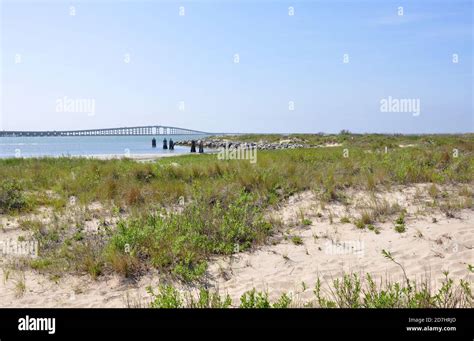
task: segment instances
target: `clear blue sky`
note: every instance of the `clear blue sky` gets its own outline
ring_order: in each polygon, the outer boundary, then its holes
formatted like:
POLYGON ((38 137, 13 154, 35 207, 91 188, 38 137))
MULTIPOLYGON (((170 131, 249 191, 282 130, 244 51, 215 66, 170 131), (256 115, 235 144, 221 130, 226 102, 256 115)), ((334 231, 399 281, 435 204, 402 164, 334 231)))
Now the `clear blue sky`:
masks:
POLYGON ((160 124, 217 132, 337 132, 344 128, 356 132, 397 132, 408 133, 473 132, 473 1, 447 0, 371 1, 212 1, 206 0, 180 1, 49 1, 1 0, 1 87, 2 101, 0 123, 3 130, 53 130, 160 124), (380 112, 380 100, 387 97, 420 99, 421 114, 380 112), (56 100, 65 96, 72 99, 87 98, 95 100, 95 114, 56 112, 56 100), (69 16, 70 5, 76 6, 76 16, 69 16), (459 54, 459 63, 452 63, 452 53, 459 54), (294 101, 295 111, 288 111, 288 101, 294 101), (398 6, 403 6, 404 17, 397 16, 398 6), (185 16, 179 16, 179 6, 185 6, 185 16), (294 16, 288 16, 288 6, 295 8, 294 16), (237 52, 241 62, 235 65, 233 57, 237 52), (344 53, 349 54, 349 63, 343 64, 344 53), (184 100, 185 110, 179 111, 179 102, 184 100), (130 63, 123 62, 126 53, 130 54, 130 63), (21 63, 15 63, 16 54, 21 55, 21 63))

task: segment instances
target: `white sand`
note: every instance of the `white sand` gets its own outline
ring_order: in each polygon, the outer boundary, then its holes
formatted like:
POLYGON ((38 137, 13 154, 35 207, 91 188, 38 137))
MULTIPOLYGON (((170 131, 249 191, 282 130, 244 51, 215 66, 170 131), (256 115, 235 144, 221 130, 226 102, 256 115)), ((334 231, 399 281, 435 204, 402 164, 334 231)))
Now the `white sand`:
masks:
POLYGON ((150 161, 166 157, 171 157, 176 156, 187 155, 187 153, 181 153, 173 154, 131 154, 127 155, 123 154, 103 154, 87 155, 83 156, 79 155, 72 157, 79 158, 85 158, 105 160, 118 159, 122 159, 126 158, 137 161, 150 161))
MULTIPOLYGON (((301 237, 303 245, 296 245, 291 241, 291 237, 273 246, 265 246, 254 252, 247 252, 234 257, 232 261, 220 260, 213 265, 211 272, 216 275, 217 285, 221 291, 228 292, 235 299, 242 293, 255 287, 260 290, 268 290, 270 298, 276 299, 283 293, 291 292, 304 302, 314 299, 313 290, 318 276, 323 282, 328 283, 348 272, 353 272, 364 275, 368 272, 378 278, 387 278, 404 282, 403 272, 400 267, 383 257, 382 250, 390 251, 396 260, 404 266, 409 278, 420 280, 428 278, 434 288, 439 287, 445 270, 449 271, 450 277, 456 280, 465 279, 469 276, 466 265, 474 263, 474 211, 466 210, 459 215, 459 219, 448 219, 437 213, 438 223, 432 223, 432 216, 407 220, 407 232, 401 234, 395 231, 393 221, 377 225, 381 230, 380 235, 367 229, 361 230, 350 224, 341 224, 336 217, 333 224, 327 223, 327 218, 310 218, 314 221, 310 226, 293 228, 288 235, 301 237)), ((296 204, 283 208, 281 214, 286 218, 297 215, 296 204)), ((298 205, 308 206, 308 200, 303 199, 298 205)), ((471 273, 470 280, 474 279, 471 273)))
MULTIPOLYGON (((291 292, 302 302, 314 299, 313 290, 318 276, 325 282, 340 276, 345 272, 372 273, 376 278, 387 277, 393 280, 403 281, 402 272, 398 266, 382 256, 383 249, 391 252, 397 261, 404 265, 409 278, 416 279, 428 278, 434 287, 439 287, 444 271, 448 270, 453 280, 466 279, 472 282, 473 278, 467 270, 468 264, 474 264, 474 211, 466 209, 456 213, 456 218, 448 218, 439 211, 427 212, 423 205, 424 198, 419 198, 419 188, 412 187, 392 190, 382 196, 407 208, 411 215, 406 220, 407 231, 401 234, 394 231, 394 218, 376 226, 382 231, 378 234, 366 229, 361 230, 350 224, 340 223, 340 217, 345 215, 356 216, 368 198, 366 193, 352 193, 353 203, 350 210, 339 204, 331 204, 321 208, 312 193, 307 192, 294 197, 274 213, 288 225, 283 230, 276 245, 266 245, 255 250, 238 254, 232 257, 218 257, 210 262, 209 273, 210 283, 223 294, 228 292, 236 305, 242 293, 255 287, 260 290, 268 290, 270 298, 274 300, 281 294, 291 292), (301 209, 313 223, 304 227, 295 223, 301 209), (332 245, 343 245, 348 241, 360 251, 346 250, 345 254, 337 254, 342 250, 332 245), (290 239, 296 235, 301 237, 304 245, 295 245, 290 239), (332 213, 333 219, 332 225, 328 219, 332 213), (316 217, 317 212, 322 213, 323 217, 316 217), (437 219, 436 223, 431 222, 433 217, 437 219)), ((158 273, 147 274, 137 282, 120 278, 116 275, 101 278, 95 282, 87 276, 77 277, 66 275, 56 283, 32 270, 6 272, 0 275, 0 307, 111 307, 144 306, 150 301, 145 288, 150 285, 156 288, 160 278, 158 273), (24 294, 18 292, 24 277, 25 289, 24 294)), ((15 237, 22 233, 14 225, 0 233, 0 240, 15 237)))

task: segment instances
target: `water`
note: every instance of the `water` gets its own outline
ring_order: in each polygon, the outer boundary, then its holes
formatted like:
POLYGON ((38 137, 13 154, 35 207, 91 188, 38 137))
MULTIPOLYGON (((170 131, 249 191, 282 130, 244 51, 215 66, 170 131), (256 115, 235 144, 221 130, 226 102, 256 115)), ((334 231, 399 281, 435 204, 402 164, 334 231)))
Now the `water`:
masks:
MULTIPOLYGON (((163 150, 163 139, 166 138, 169 143, 170 136, 155 136, 157 143, 157 148, 151 148, 151 141, 153 136, 93 136, 89 137, 0 137, 0 158, 21 157, 66 156, 110 155, 118 155, 163 154, 177 154, 188 153, 191 147, 175 146, 175 151, 163 150)), ((177 135, 171 137, 174 142, 192 139, 199 139, 205 137, 205 135, 193 136, 177 135)))

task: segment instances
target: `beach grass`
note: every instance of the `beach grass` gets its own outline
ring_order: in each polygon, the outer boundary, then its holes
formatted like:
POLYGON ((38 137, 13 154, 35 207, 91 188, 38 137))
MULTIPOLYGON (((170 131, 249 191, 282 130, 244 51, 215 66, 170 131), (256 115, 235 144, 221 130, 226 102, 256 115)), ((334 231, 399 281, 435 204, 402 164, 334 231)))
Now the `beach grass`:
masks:
MULTIPOLYGON (((199 281, 205 273, 209 256, 236 253, 263 243, 274 232, 272 222, 265 217, 265 212, 295 193, 311 189, 324 202, 345 202, 344 191, 352 188, 371 192, 388 189, 392 186, 421 183, 444 184, 464 184, 463 193, 466 205, 472 206, 472 186, 474 178, 474 135, 415 136, 356 135, 345 133, 333 136, 340 147, 258 151, 258 162, 253 164, 246 160, 218 160, 216 155, 189 155, 159 159, 152 163, 140 163, 129 159, 113 160, 101 160, 74 158, 0 159, 0 210, 2 214, 19 215, 36 212, 41 208, 51 208, 55 217, 67 216, 82 206, 82 218, 57 219, 47 223, 39 221, 25 224, 40 242, 40 257, 30 262, 33 268, 58 274, 68 271, 88 273, 94 278, 111 271, 127 276, 136 276, 150 268, 155 268, 186 282, 199 281), (96 202, 119 220, 113 229, 104 221, 98 234, 90 235, 83 233, 87 212, 87 206, 96 202), (403 143, 413 144, 405 149, 398 146, 403 143), (388 151, 384 147, 388 145, 393 147, 388 151)), ((377 220, 399 213, 400 209, 380 202, 353 222, 360 228, 369 227, 377 220)), ((293 135, 299 138, 314 139, 314 143, 320 143, 319 137, 327 140, 328 136, 310 135, 293 135)), ((395 222, 397 231, 403 233, 402 223, 395 222)), ((272 139, 276 137, 266 135, 257 137, 272 139)))
POLYGON ((334 148, 318 148, 293 150, 259 151, 257 164, 252 164, 245 160, 218 161, 215 155, 191 155, 161 159, 153 163, 138 163, 132 160, 99 160, 72 158, 6 159, 0 160, 0 210, 19 211, 45 205, 64 207, 71 197, 75 197, 82 205, 97 201, 130 207, 152 204, 175 205, 181 197, 192 200, 195 192, 205 192, 223 198, 235 189, 258 193, 259 200, 271 204, 286 195, 306 189, 316 189, 328 200, 338 200, 338 189, 352 187, 371 190, 379 186, 428 182, 439 184, 452 182, 461 183, 471 183, 473 176, 474 137, 467 137, 441 137, 427 141, 427 137, 418 137, 418 145, 408 148, 396 148, 386 153, 383 148, 367 149, 358 145, 334 148))
POLYGON ((314 297, 305 301, 301 300, 298 292, 286 293, 281 294, 279 298, 272 301, 267 291, 259 291, 254 288, 243 293, 240 297, 240 302, 233 302, 228 295, 223 295, 209 289, 201 288, 194 293, 183 292, 171 285, 160 285, 156 290, 148 286, 148 292, 151 298, 150 308, 229 308, 233 307, 244 308, 362 308, 472 308, 474 303, 471 285, 467 280, 456 282, 446 272, 441 287, 437 290, 433 290, 428 281, 415 281, 401 282, 386 280, 377 281, 369 273, 362 275, 355 273, 346 273, 341 277, 325 283, 318 277, 313 290, 314 297))

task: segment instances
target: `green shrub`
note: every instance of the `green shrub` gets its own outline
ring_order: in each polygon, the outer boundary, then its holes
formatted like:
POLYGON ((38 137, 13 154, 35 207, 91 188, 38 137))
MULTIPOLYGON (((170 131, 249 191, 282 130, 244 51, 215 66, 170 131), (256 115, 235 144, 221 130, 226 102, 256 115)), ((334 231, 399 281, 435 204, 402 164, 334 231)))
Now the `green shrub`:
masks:
POLYGON ((179 291, 172 286, 168 285, 160 285, 156 294, 151 287, 147 287, 147 292, 152 296, 153 300, 150 305, 153 308, 183 308, 183 301, 179 292, 179 291))
POLYGON ((303 243, 303 241, 301 237, 299 236, 293 236, 291 239, 294 245, 302 245, 303 243))
POLYGON ((231 307, 232 301, 229 295, 226 295, 223 299, 219 294, 215 292, 211 292, 207 289, 200 288, 198 297, 196 301, 192 296, 190 299, 190 305, 189 303, 190 308, 227 308, 231 307))
POLYGON ((283 293, 278 300, 278 301, 273 304, 273 308, 288 308, 292 302, 292 300, 290 296, 289 296, 285 293, 283 293))
POLYGON ((159 269, 168 270, 180 279, 187 282, 197 280, 205 273, 207 265, 206 259, 212 254, 230 254, 247 249, 254 243, 262 243, 270 233, 271 225, 263 219, 262 210, 255 204, 256 196, 248 193, 239 193, 228 203, 216 200, 212 205, 208 205, 209 198, 205 196, 185 207, 181 213, 170 213, 162 212, 120 222, 107 245, 107 253, 109 261, 120 255, 131 257, 136 260, 134 264, 148 264, 159 269))
POLYGON ((199 279, 205 274, 207 267, 207 261, 196 262, 190 261, 188 262, 180 262, 173 268, 172 273, 180 279, 186 282, 191 282, 199 279))
POLYGON ((271 308, 271 305, 268 298, 268 293, 264 292, 258 292, 254 289, 251 290, 246 292, 241 296, 240 301, 240 308, 271 308))
POLYGON ((14 211, 18 212, 27 208, 27 201, 22 187, 17 181, 13 181, 5 180, 0 185, 0 213, 8 213, 14 211))
POLYGON ((403 233, 406 232, 406 228, 405 224, 396 224, 395 227, 395 231, 399 233, 403 233))

